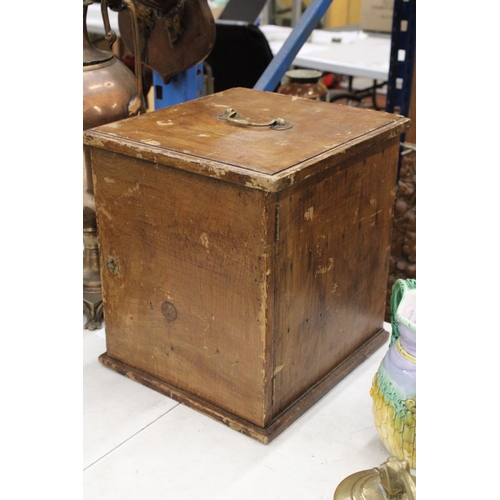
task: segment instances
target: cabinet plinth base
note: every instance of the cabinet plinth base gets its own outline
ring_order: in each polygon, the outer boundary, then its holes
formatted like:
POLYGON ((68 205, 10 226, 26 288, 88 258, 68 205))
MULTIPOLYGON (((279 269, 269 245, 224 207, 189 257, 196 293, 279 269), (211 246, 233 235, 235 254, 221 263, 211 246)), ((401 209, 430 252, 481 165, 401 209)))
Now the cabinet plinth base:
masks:
POLYGON ((105 366, 124 376, 177 401, 210 417, 264 444, 268 444, 286 429, 317 402, 344 378, 386 342, 389 333, 382 329, 368 341, 313 386, 277 417, 265 428, 260 427, 188 393, 112 357, 105 353, 99 357, 99 361, 105 366))

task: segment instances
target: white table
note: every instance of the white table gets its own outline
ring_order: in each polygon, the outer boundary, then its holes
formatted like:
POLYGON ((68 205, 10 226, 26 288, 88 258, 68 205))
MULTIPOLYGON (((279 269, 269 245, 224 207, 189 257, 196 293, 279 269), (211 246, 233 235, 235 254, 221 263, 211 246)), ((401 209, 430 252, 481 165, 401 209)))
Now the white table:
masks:
MULTIPOLYGON (((388 81, 391 43, 390 35, 379 34, 375 35, 360 31, 339 31, 313 30, 312 34, 302 47, 293 61, 293 65, 342 75, 388 81), (333 42, 332 43, 332 39, 342 40, 333 42)), ((264 25, 259 27, 268 40, 272 53, 276 55, 291 32, 291 28, 271 25, 264 25)))

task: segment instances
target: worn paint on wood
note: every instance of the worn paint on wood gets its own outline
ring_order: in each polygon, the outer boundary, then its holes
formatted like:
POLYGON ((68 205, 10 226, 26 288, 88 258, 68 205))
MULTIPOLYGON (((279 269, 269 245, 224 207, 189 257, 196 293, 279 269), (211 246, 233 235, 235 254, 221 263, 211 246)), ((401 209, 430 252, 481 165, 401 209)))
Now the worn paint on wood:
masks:
POLYGON ((396 115, 247 89, 232 89, 181 104, 102 126, 84 133, 84 143, 101 148, 241 185, 272 192, 329 168, 349 157, 387 139, 399 136, 408 126, 408 120, 396 115), (229 107, 234 108, 246 119, 256 122, 263 122, 280 117, 292 123, 292 129, 278 131, 265 128, 235 126, 218 118, 229 107))
POLYGON ((276 296, 280 298, 276 307, 275 364, 283 367, 275 377, 275 390, 273 414, 281 412, 314 383, 326 375, 382 327, 384 316, 384 303, 390 248, 390 239, 399 142, 394 139, 380 148, 371 150, 369 154, 353 158, 341 165, 280 192, 278 197, 280 234, 276 247, 276 296))
POLYGON ((400 133, 408 128, 408 119, 392 115, 244 89, 235 89, 87 131, 84 140, 91 150, 101 260, 107 351, 100 360, 107 366, 187 404, 265 443, 273 439, 384 341, 382 328, 400 133), (216 118, 228 106, 263 120, 278 115, 294 123, 293 132, 242 128, 216 118))

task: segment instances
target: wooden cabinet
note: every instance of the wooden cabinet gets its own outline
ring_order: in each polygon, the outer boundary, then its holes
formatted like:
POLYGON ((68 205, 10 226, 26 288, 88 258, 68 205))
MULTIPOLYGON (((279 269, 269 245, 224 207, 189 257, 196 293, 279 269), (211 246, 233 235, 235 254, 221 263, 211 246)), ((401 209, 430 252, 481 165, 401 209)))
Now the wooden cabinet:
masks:
POLYGON ((107 351, 100 359, 108 367, 199 410, 267 444, 385 341, 383 326, 395 186, 400 134, 408 128, 408 120, 400 116, 248 89, 233 89, 86 131, 83 140, 90 147, 98 222, 107 351), (290 127, 263 126, 279 117, 290 127), (240 117, 224 114, 231 107, 240 117))

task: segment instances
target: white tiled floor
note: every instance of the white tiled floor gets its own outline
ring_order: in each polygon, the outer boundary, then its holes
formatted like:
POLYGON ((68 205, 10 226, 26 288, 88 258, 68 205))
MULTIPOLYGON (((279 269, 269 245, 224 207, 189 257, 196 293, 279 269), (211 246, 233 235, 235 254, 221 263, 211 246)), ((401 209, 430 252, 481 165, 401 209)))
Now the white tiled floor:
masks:
POLYGON ((101 365, 96 358, 106 350, 103 330, 95 332, 83 330, 84 368, 84 440, 83 475, 85 500, 281 500, 331 500, 336 487, 344 477, 358 471, 378 466, 389 457, 378 437, 372 419, 369 391, 371 380, 388 346, 382 347, 282 434, 268 445, 261 444, 195 411, 120 375, 101 365))

